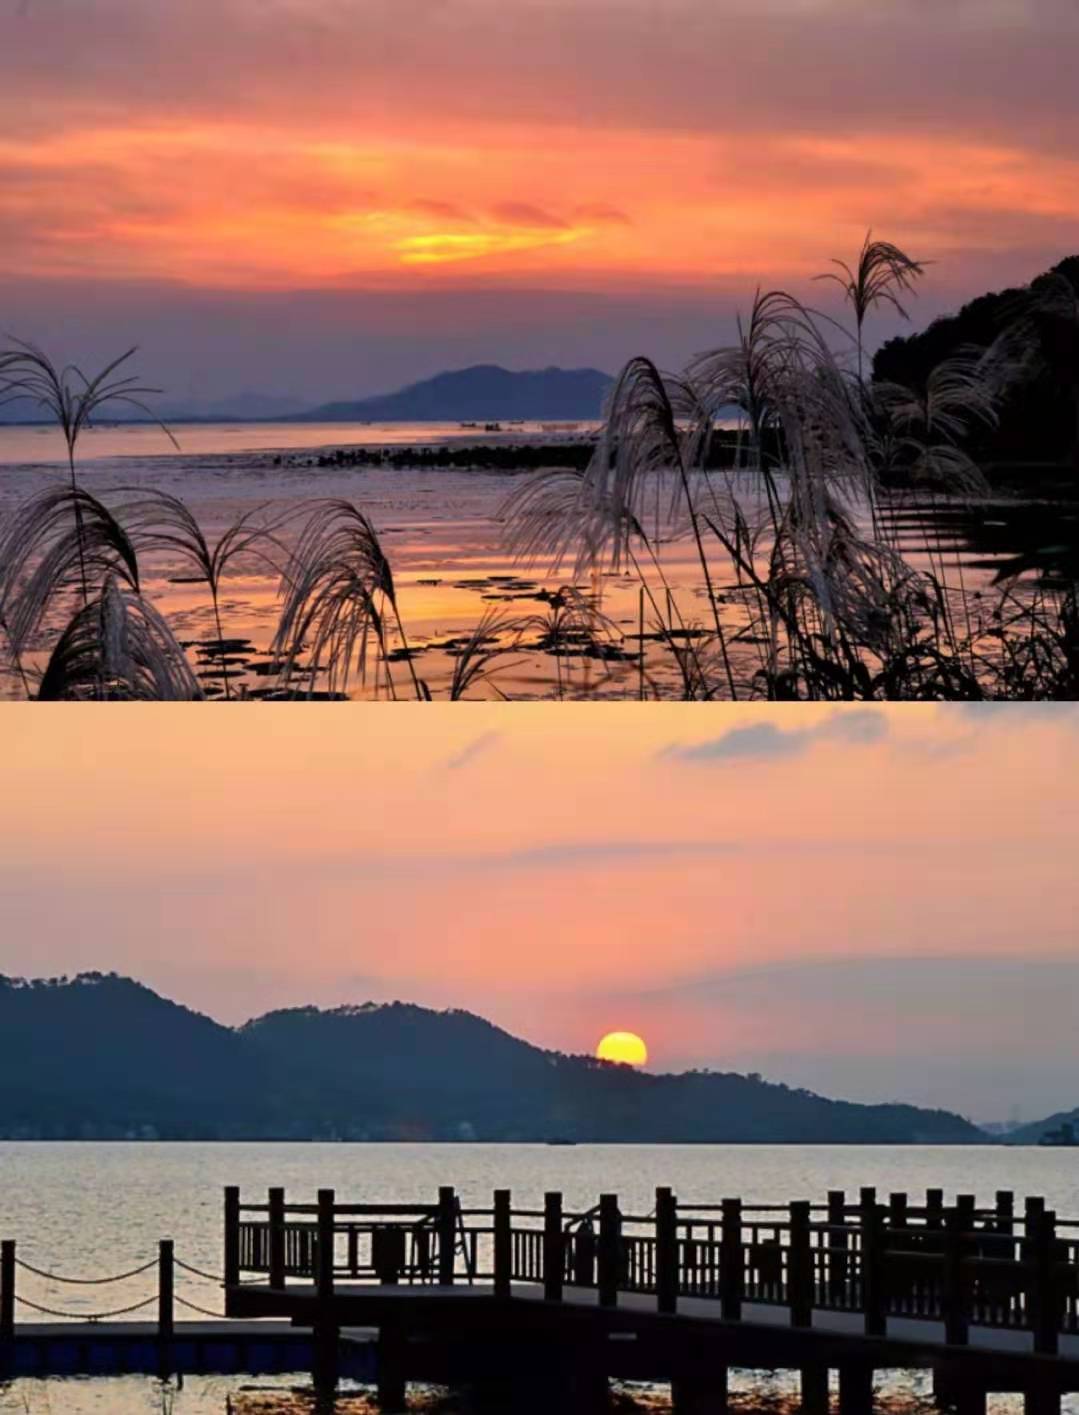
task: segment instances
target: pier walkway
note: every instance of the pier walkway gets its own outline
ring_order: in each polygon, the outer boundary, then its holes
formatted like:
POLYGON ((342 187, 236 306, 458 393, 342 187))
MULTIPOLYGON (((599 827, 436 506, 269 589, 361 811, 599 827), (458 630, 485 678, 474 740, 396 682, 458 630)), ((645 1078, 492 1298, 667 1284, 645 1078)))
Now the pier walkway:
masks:
POLYGON ((798 1371, 806 1415, 828 1411, 831 1378, 838 1375, 839 1415, 869 1415, 876 1371, 929 1368, 940 1404, 964 1415, 983 1415, 987 1393, 1022 1392, 1030 1415, 1058 1415, 1062 1394, 1079 1390, 1079 1222, 1060 1219, 1035 1197, 1018 1206, 1004 1190, 987 1209, 965 1194, 948 1203, 938 1189, 923 1196, 829 1193, 825 1202, 759 1206, 736 1198, 690 1203, 661 1188, 649 1214, 625 1212, 612 1193, 587 1209, 569 1209, 560 1193, 547 1193, 542 1208, 515 1207, 509 1191, 495 1191, 490 1206, 467 1207, 447 1185, 430 1204, 342 1202, 328 1189, 313 1203, 290 1203, 282 1189, 269 1189, 265 1202, 245 1202, 236 1188, 225 1190, 222 1271, 211 1275, 183 1263, 165 1239, 155 1259, 117 1279, 60 1278, 23 1263, 11 1239, 0 1244, 0 1372, 117 1370, 312 1370, 318 1387, 331 1391, 341 1373, 376 1382, 384 1409, 401 1409, 409 1380, 468 1386, 515 1410, 600 1411, 610 1378, 670 1382, 678 1415, 723 1415, 732 1368, 798 1371), (58 1282, 105 1283, 146 1275, 154 1291, 136 1303, 70 1322, 27 1297, 19 1270, 58 1282), (204 1310, 176 1290, 177 1269, 219 1285, 222 1311, 204 1310))
POLYGON ((326 1189, 314 1204, 288 1204, 282 1189, 270 1190, 265 1204, 244 1203, 235 1189, 225 1193, 226 1310, 237 1316, 284 1316, 316 1332, 316 1356, 332 1362, 335 1329, 352 1324, 379 1328, 379 1386, 388 1404, 398 1400, 409 1371, 410 1344, 452 1343, 462 1366, 489 1371, 500 1363, 530 1386, 569 1352, 589 1407, 610 1375, 671 1381, 682 1410, 723 1410, 730 1368, 790 1368, 802 1373, 804 1405, 811 1415, 826 1408, 829 1371, 839 1371, 841 1415, 863 1415, 872 1405, 873 1372, 884 1368, 932 1368, 942 1400, 975 1415, 991 1391, 1023 1391, 1033 1412, 1058 1411, 1062 1393, 1079 1389, 1079 1222, 1061 1220, 1035 1197, 1017 1211, 1012 1193, 1000 1191, 992 1208, 979 1208, 971 1195, 948 1204, 936 1189, 916 1203, 898 1192, 882 1203, 873 1189, 863 1189, 855 1201, 836 1191, 820 1204, 754 1205, 732 1197, 715 1203, 682 1202, 668 1189, 657 1189, 652 1213, 625 1213, 612 1193, 585 1211, 567 1211, 561 1193, 546 1194, 543 1209, 514 1208, 509 1191, 497 1191, 489 1208, 464 1207, 448 1186, 431 1205, 341 1203, 326 1189))

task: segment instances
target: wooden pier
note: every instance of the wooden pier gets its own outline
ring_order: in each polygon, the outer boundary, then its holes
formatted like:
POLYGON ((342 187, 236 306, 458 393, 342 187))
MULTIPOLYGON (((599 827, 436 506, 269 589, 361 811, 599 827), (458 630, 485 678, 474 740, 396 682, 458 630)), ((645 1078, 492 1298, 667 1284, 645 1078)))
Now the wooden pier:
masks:
POLYGON ((105 1279, 62 1278, 21 1261, 11 1240, 0 1245, 0 1373, 114 1370, 312 1370, 317 1387, 331 1391, 342 1372, 376 1382, 384 1409, 400 1410, 409 1380, 463 1386, 517 1411, 600 1412, 610 1378, 670 1383, 678 1415, 723 1415, 731 1369, 780 1369, 799 1373, 806 1415, 824 1415, 837 1382, 839 1415, 869 1415, 876 1372, 929 1368, 940 1405, 964 1415, 982 1415, 988 1393, 1022 1392, 1030 1415, 1058 1415, 1063 1393, 1079 1390, 1079 1222, 1060 1220, 1037 1198, 1018 1206, 1002 1191, 991 1208, 931 1190, 918 1203, 899 1193, 882 1203, 873 1189, 784 1205, 688 1202, 661 1188, 649 1214, 626 1213, 612 1193, 587 1210, 569 1209, 558 1192, 546 1194, 542 1209, 514 1207, 509 1191, 496 1191, 489 1207, 468 1207, 446 1186, 430 1204, 339 1202, 333 1191, 320 1190, 316 1203, 291 1203, 279 1188, 258 1204, 225 1190, 223 1271, 212 1275, 188 1266, 164 1239, 155 1258, 132 1272, 105 1279), (146 1274, 154 1290, 138 1303, 90 1323, 65 1323, 20 1291, 19 1268, 57 1282, 117 1282, 146 1274), (204 1311, 177 1291, 177 1271, 220 1285, 224 1311, 204 1311))
POLYGON ((509 1191, 495 1191, 491 1207, 465 1208, 448 1186, 431 1205, 343 1203, 328 1189, 312 1204, 291 1204, 277 1188, 261 1204, 243 1203, 237 1189, 226 1190, 224 1270, 227 1312, 239 1318, 284 1317, 313 1331, 320 1379, 332 1382, 338 1330, 358 1326, 379 1329, 379 1391, 387 1408, 399 1408, 414 1362, 429 1370, 434 1349, 457 1380, 509 1381, 519 1406, 531 1395, 549 1401, 553 1382, 563 1405, 592 1411, 603 1405, 608 1377, 670 1381, 679 1412, 723 1412, 730 1368, 783 1368, 801 1372, 804 1409, 811 1415, 827 1410, 830 1372, 838 1371, 840 1415, 865 1415, 872 1407, 874 1371, 930 1367, 942 1404, 977 1415, 990 1392, 1021 1391, 1032 1415, 1059 1412, 1062 1393, 1079 1389, 1079 1222, 1061 1221, 1036 1198, 1017 1211, 1012 1193, 1001 1192, 988 1210, 965 1195, 946 1205, 942 1191, 929 1191, 919 1203, 897 1192, 884 1204, 873 1189, 828 1195, 826 1202, 760 1206, 729 1198, 713 1204, 680 1201, 669 1189, 657 1189, 651 1214, 625 1213, 612 1193, 585 1211, 567 1211, 560 1193, 547 1193, 542 1209, 514 1208, 509 1191))

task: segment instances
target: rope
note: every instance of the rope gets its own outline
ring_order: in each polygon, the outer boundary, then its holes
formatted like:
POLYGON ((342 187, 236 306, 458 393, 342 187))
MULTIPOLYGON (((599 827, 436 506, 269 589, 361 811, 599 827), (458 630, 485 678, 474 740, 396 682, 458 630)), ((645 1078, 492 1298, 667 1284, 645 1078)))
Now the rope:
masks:
POLYGON ((227 1314, 206 1309, 185 1299, 178 1294, 174 1294, 174 1300, 176 1304, 195 1312, 198 1314, 218 1320, 228 1320, 227 1314))
POLYGON ((21 1259, 16 1258, 16 1266, 45 1280, 71 1285, 89 1286, 106 1285, 126 1280, 142 1274, 157 1266, 156 1258, 134 1269, 114 1276, 98 1278, 71 1277, 45 1271, 33 1266, 21 1259))
POLYGON ((129 1314, 147 1307, 158 1300, 156 1294, 129 1306, 104 1312, 90 1313, 76 1313, 49 1308, 33 1302, 15 1293, 15 1300, 22 1305, 38 1313, 64 1319, 83 1320, 92 1323, 129 1314))

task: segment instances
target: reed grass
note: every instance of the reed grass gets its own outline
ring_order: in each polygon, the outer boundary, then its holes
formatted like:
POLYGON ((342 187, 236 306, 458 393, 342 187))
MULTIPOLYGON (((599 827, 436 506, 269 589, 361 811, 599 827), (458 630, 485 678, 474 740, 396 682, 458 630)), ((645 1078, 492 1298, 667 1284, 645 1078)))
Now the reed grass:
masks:
MULTIPOLYGON (((604 692, 621 663, 625 696, 794 700, 1049 698, 1079 695, 1079 555, 1059 557, 1051 575, 1033 563, 1003 569, 994 596, 969 592, 960 555, 939 537, 928 548, 928 568, 914 568, 900 546, 894 513, 911 493, 969 500, 986 494, 985 478, 966 445, 975 429, 993 425, 1012 379, 1079 329, 1079 304, 1069 283, 1037 282, 993 348, 967 350, 936 368, 921 389, 864 380, 864 340, 869 317, 882 305, 903 314, 926 264, 869 235, 857 260, 821 277, 841 287, 850 322, 826 316, 784 291, 758 291, 731 344, 703 353, 673 376, 643 356, 630 360, 612 388, 593 456, 584 470, 538 471, 519 484, 502 509, 507 544, 520 563, 572 570, 574 583, 544 594, 544 611, 521 615, 490 609, 457 645, 446 695, 455 702, 483 691, 504 697, 497 678, 527 654, 554 658, 551 693, 560 699, 604 692), (637 583, 637 636, 629 636, 604 613, 602 582, 612 572, 637 583), (687 540, 700 576, 690 605, 665 575, 665 546, 687 540), (734 419, 738 435, 732 464, 716 471, 711 453, 718 420, 734 419)), ((153 391, 124 371, 132 350, 92 377, 54 364, 36 347, 16 342, 0 355, 0 402, 27 398, 57 421, 67 449, 68 481, 32 496, 0 526, 0 659, 27 697, 183 699, 205 696, 170 624, 143 595, 139 561, 148 555, 170 554, 204 586, 216 637, 203 650, 217 662, 226 700, 247 695, 229 666, 223 588, 229 574, 248 564, 277 579, 280 609, 270 648, 282 696, 347 695, 357 682, 373 696, 432 698, 407 637, 390 560, 368 515, 347 499, 316 500, 295 512, 266 504, 236 519, 212 542, 186 503, 172 494, 121 487, 95 497, 78 481, 79 438, 108 402, 137 406, 153 391), (45 668, 33 666, 51 644, 45 668)))

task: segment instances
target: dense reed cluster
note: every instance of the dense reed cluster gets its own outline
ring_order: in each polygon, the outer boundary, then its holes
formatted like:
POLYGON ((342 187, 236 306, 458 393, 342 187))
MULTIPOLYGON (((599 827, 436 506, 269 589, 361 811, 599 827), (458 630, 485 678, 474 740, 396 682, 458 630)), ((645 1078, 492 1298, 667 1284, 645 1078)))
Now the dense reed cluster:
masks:
MULTIPOLYGON (((512 493, 502 511, 509 545, 522 562, 572 568, 572 584, 543 595, 544 611, 523 616, 492 609, 454 652, 449 698, 462 698, 487 685, 506 656, 535 650, 554 657, 557 696, 573 695, 573 661, 621 662, 636 667, 624 680, 637 696, 835 700, 1072 698, 1079 694, 1079 603, 1073 554, 1002 570, 993 594, 969 591, 959 554, 937 539, 917 568, 900 547, 901 513, 908 497, 978 498, 988 487, 965 445, 973 429, 993 425, 1010 387, 1044 356, 1046 326, 1079 337, 1079 296, 1066 279, 1030 290, 992 346, 965 350, 939 364, 919 388, 866 379, 863 333, 875 307, 901 312, 924 267, 896 247, 868 236, 857 262, 820 278, 839 284, 850 313, 850 328, 781 291, 758 294, 732 345, 700 355, 678 377, 662 373, 646 358, 631 359, 614 386, 593 456, 586 467, 537 471, 512 493), (602 578, 614 572, 639 582, 640 620, 635 650, 603 611, 602 578), (678 538, 690 544, 701 584, 679 592, 666 579, 663 547, 678 538), (735 429, 735 456, 712 456, 715 441, 735 429), (645 640, 654 643, 664 674, 644 654, 645 640)), ((212 544, 187 506, 175 496, 121 488, 97 498, 78 481, 79 437, 106 404, 144 407, 151 390, 123 372, 133 350, 93 378, 56 366, 36 346, 15 344, 0 353, 0 402, 23 400, 57 421, 67 446, 68 482, 32 496, 0 528, 0 665, 30 698, 198 699, 205 691, 172 627, 141 591, 139 566, 147 555, 168 554, 205 590, 215 635, 197 646, 226 699, 245 695, 223 620, 221 584, 233 563, 257 565, 277 578, 280 612, 270 651, 275 696, 346 696, 358 677, 377 696, 431 698, 402 622, 391 564, 368 517, 348 500, 320 500, 294 512, 267 505, 238 519, 212 544)))
POLYGON ((700 356, 678 377, 663 374, 645 358, 631 360, 614 389, 595 456, 586 470, 538 474, 511 498, 507 521, 514 547, 526 560, 573 558, 577 576, 631 566, 649 600, 653 621, 681 669, 684 697, 757 696, 773 699, 998 699, 1073 698, 1079 694, 1079 618, 1074 551, 1000 572, 995 596, 969 592, 958 552, 929 544, 925 565, 916 569, 899 549, 899 515, 908 497, 973 498, 989 492, 982 472, 963 446, 977 425, 993 425, 1010 388, 1042 355, 1046 319, 1079 333, 1079 295, 1065 279, 1041 282, 1026 295, 992 347, 966 349, 938 365, 920 389, 865 380, 863 334, 868 313, 884 302, 899 310, 924 268, 895 247, 868 237, 855 267, 822 278, 839 282, 854 319, 850 329, 782 292, 759 293, 735 344, 700 356), (677 537, 690 537, 699 561, 706 611, 683 611, 664 579, 659 547, 677 537), (720 420, 734 420, 741 448, 731 469, 711 470, 708 447, 720 420))

